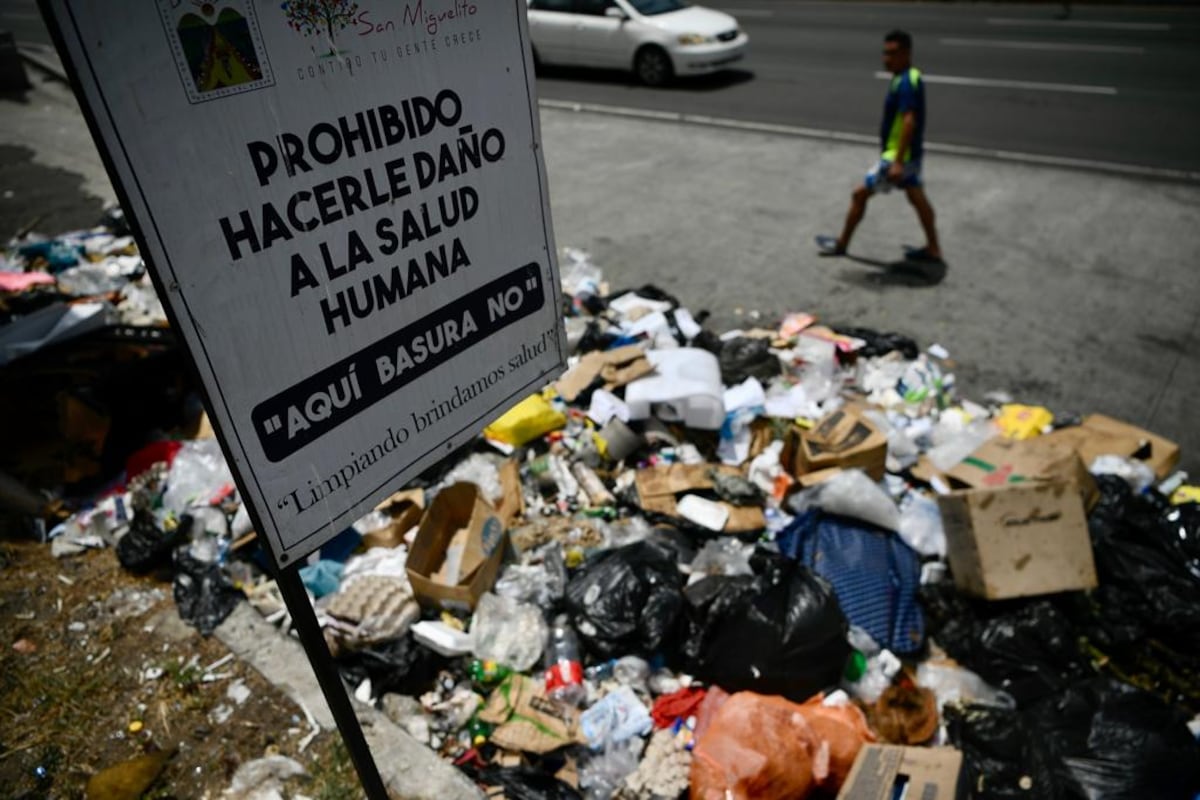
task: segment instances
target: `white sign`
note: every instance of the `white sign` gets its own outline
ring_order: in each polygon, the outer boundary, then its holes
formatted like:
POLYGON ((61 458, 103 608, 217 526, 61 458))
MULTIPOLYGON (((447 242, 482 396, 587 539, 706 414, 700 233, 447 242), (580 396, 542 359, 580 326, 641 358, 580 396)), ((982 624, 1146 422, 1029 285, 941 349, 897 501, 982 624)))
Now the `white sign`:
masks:
POLYGON ((527 0, 269 0, 174 0, 116 5, 110 0, 51 0, 47 6, 62 32, 66 56, 78 75, 86 108, 177 324, 197 364, 221 433, 278 562, 288 564, 317 548, 407 480, 473 435, 522 396, 543 385, 564 365, 565 339, 525 15, 527 0))

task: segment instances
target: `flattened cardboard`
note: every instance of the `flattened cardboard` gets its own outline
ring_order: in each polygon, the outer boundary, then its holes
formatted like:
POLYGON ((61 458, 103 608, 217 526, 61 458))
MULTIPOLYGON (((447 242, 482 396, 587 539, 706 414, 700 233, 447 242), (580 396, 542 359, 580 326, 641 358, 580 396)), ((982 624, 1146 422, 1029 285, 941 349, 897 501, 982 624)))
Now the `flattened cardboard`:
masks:
POLYGON ((829 468, 803 475, 798 480, 799 485, 803 488, 810 488, 829 479, 842 472, 843 470, 839 468, 829 468))
POLYGON ((996 489, 974 490, 938 496, 947 540, 947 558, 957 586, 962 591, 988 599, 1001 599, 1096 588, 1097 580, 1083 502, 1077 487, 1068 481, 1056 480, 1015 484, 996 489))
MULTIPOLYGON (((727 465, 703 464, 688 465, 676 464, 668 466, 652 467, 637 471, 636 484, 642 507, 648 511, 678 518, 677 496, 687 492, 713 489, 713 484, 709 474, 713 468, 731 475, 741 475, 741 471, 727 465)), ((762 508, 747 506, 737 506, 721 501, 720 505, 729 510, 729 517, 723 529, 724 533, 736 533, 757 531, 765 527, 766 523, 762 508)))
POLYGON ((962 753, 952 747, 911 747, 868 743, 862 747, 846 780, 837 796, 837 800, 891 800, 896 797, 898 779, 907 780, 903 796, 912 800, 955 800, 959 795, 962 753))
POLYGON ((887 455, 887 437, 853 406, 846 406, 825 416, 809 431, 794 425, 788 432, 781 461, 798 478, 806 474, 833 468, 862 469, 875 480, 883 480, 887 455))
POLYGON ((628 345, 608 351, 593 351, 582 356, 577 364, 561 377, 556 384, 556 390, 567 402, 572 402, 599 377, 604 379, 606 389, 618 388, 635 379, 655 371, 645 356, 645 349, 639 345, 628 345))
POLYGON ((544 682, 519 674, 508 676, 491 694, 483 708, 477 714, 481 721, 497 726, 489 738, 493 743, 506 749, 534 753, 548 753, 561 747, 583 742, 579 729, 579 712, 568 705, 546 696, 544 682))
POLYGON ((472 611, 480 596, 494 584, 503 556, 507 534, 503 523, 495 511, 483 498, 477 486, 472 483, 460 482, 440 490, 422 519, 407 560, 407 572, 416 598, 423 607, 459 611, 472 611), (435 577, 444 564, 447 549, 452 539, 462 529, 466 530, 459 582, 453 585, 442 584, 435 577))
POLYGON ((1130 424, 1101 414, 1092 414, 1085 418, 1079 426, 1059 429, 1043 438, 1064 442, 1077 449, 1086 466, 1090 466, 1095 457, 1103 455, 1116 455, 1138 459, 1150 466, 1161 481, 1176 469, 1180 459, 1180 448, 1178 444, 1163 437, 1130 424))

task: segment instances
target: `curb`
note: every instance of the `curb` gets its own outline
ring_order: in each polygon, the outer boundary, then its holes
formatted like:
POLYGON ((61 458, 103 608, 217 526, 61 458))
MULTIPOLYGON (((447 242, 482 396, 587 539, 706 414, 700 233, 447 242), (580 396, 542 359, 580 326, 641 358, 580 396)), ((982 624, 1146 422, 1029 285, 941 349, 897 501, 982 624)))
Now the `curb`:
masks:
POLYGON ((43 46, 24 42, 17 42, 18 53, 24 61, 50 77, 69 85, 69 80, 59 59, 52 49, 48 53, 43 46))
MULTIPOLYGON (((238 659, 254 668, 301 707, 322 730, 336 730, 334 720, 300 643, 263 619, 247 602, 241 602, 213 633, 238 659)), ((351 701, 381 776, 388 789, 407 800, 483 800, 482 792, 462 773, 390 720, 381 712, 360 703, 351 696, 351 701)))
MULTIPOLYGON (((622 118, 693 125, 722 129, 787 136, 831 142, 876 146, 879 138, 862 134, 769 123, 752 122, 680 112, 659 111, 581 102, 538 99, 539 109, 587 113, 622 118)), ((1151 167, 1062 156, 1053 156, 933 142, 926 142, 924 146, 928 152, 1037 166, 1046 166, 1107 174, 1124 177, 1193 184, 1200 183, 1200 171, 1181 170, 1151 167)))

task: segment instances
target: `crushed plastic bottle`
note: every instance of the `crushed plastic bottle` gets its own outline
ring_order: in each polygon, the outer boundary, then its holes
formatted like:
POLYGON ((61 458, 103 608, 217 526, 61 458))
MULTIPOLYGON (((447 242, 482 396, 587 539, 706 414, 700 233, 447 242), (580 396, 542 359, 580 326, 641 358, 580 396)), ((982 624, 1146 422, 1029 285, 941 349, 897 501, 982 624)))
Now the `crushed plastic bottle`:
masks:
POLYGON ((548 695, 574 706, 580 705, 586 698, 581 648, 576 634, 566 614, 560 614, 554 620, 546 650, 546 687, 548 695))

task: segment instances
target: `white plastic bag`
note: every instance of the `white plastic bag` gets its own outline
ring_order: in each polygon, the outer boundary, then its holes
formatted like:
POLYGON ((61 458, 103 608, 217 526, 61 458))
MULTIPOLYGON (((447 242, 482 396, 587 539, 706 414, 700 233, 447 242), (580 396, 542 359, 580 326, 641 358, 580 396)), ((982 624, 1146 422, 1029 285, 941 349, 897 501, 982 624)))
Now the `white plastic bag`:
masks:
POLYGON ((548 629, 541 611, 537 607, 488 592, 481 596, 471 622, 470 631, 473 638, 473 654, 483 660, 492 660, 521 672, 528 670, 540 659, 548 634, 548 629))
POLYGON ((855 518, 889 530, 897 530, 900 522, 900 512, 889 494, 861 470, 843 470, 814 487, 814 495, 808 504, 818 506, 829 513, 855 518))
POLYGON ((965 668, 951 665, 925 662, 918 667, 916 679, 918 684, 933 691, 936 695, 939 709, 949 703, 955 704, 969 702, 1009 709, 1016 709, 1016 701, 1011 695, 988 684, 977 674, 965 668))
POLYGON ((162 500, 163 508, 182 516, 191 505, 205 505, 219 491, 233 483, 233 478, 216 438, 186 441, 177 454, 168 472, 165 491, 162 500))
POLYGON ((939 506, 936 501, 918 492, 914 491, 909 493, 901 500, 898 533, 903 541, 923 556, 934 556, 940 558, 946 558, 946 538, 939 506))

